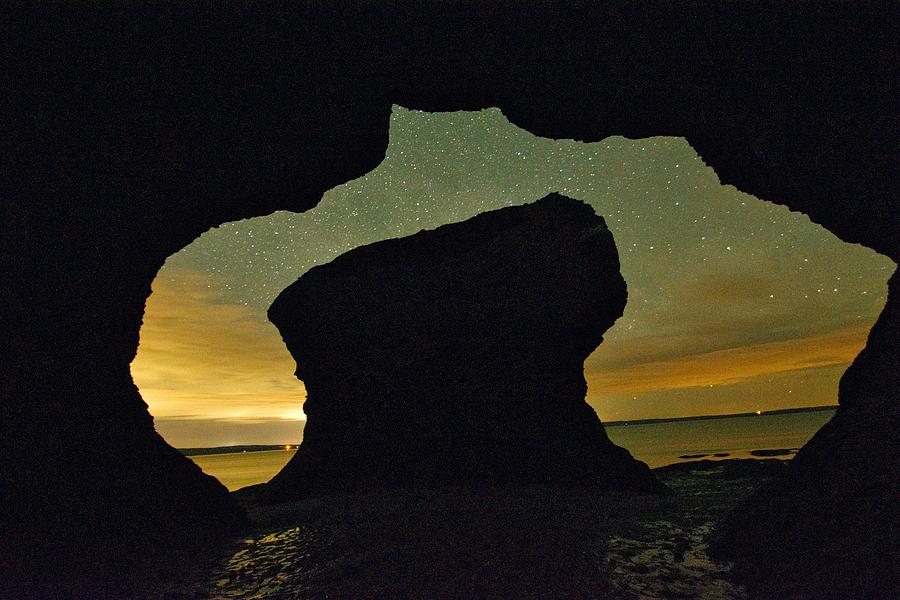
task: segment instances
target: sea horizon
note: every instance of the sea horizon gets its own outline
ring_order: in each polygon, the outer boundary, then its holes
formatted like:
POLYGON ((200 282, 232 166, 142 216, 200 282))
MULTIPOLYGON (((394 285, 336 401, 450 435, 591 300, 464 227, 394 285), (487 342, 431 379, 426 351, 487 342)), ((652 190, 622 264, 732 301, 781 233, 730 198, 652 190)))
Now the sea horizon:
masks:
MULTIPOLYGON (((710 420, 790 414, 830 411, 835 411, 840 406, 836 404, 810 407, 801 407, 736 413, 654 418, 608 421, 603 421, 604 427, 614 427, 692 421, 710 420)), ((243 444, 216 446, 204 446, 175 448, 185 456, 200 456, 216 454, 232 454, 297 449, 303 440, 296 442, 288 442, 273 444, 243 444)))
MULTIPOLYGON (((712 415, 622 422, 608 427, 606 431, 610 440, 653 468, 699 459, 713 460, 770 458, 789 459, 830 419, 836 407, 810 407, 728 415, 712 415)), ((216 478, 231 491, 247 486, 267 482, 279 472, 295 454, 300 444, 240 445, 201 449, 184 449, 195 451, 187 456, 206 473, 216 478)))

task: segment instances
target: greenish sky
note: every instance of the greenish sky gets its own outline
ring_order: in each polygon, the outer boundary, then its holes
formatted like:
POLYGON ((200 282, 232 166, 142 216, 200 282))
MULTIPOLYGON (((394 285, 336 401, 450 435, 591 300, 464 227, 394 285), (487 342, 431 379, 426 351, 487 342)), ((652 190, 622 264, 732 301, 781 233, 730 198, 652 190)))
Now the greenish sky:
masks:
POLYGON ((739 412, 836 403, 837 379, 860 347, 885 300, 886 282, 895 264, 863 246, 845 244, 801 215, 720 184, 717 177, 683 138, 607 139, 593 144, 539 138, 510 124, 496 108, 479 112, 427 113, 394 107, 387 158, 370 174, 329 191, 315 209, 302 214, 283 212, 224 225, 210 231, 167 261, 154 283, 132 372, 162 434, 177 447, 253 443, 297 443, 299 436, 303 387, 293 376, 294 363, 264 313, 274 297, 305 271, 357 246, 469 218, 482 211, 535 201, 553 190, 589 203, 604 217, 615 238, 630 296, 625 312, 585 365, 589 401, 604 421, 739 412))

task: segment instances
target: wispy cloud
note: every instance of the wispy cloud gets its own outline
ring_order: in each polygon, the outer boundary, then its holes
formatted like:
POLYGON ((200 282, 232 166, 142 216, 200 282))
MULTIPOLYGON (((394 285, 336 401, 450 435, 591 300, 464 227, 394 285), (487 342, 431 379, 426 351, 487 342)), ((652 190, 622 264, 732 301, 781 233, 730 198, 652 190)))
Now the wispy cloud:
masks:
POLYGON ((155 281, 147 304, 138 353, 131 366, 133 377, 155 418, 218 419, 247 422, 263 420, 299 420, 303 418, 301 407, 306 392, 294 375, 295 363, 283 344, 275 326, 254 316, 259 312, 241 305, 223 303, 212 290, 219 286, 208 286, 213 276, 192 269, 168 268, 155 281))
MULTIPOLYGON (((297 443, 305 416, 300 408, 306 392, 293 373, 295 366, 275 327, 258 316, 258 309, 223 302, 214 291, 223 283, 195 269, 169 267, 154 283, 154 292, 148 301, 138 354, 132 365, 133 377, 156 419, 157 429, 173 444, 182 446, 225 445, 240 443, 297 443)), ((833 369, 848 364, 864 345, 869 327, 861 325, 775 341, 740 343, 759 322, 751 317, 731 322, 732 336, 719 335, 715 322, 687 323, 689 313, 704 314, 693 307, 679 318, 665 320, 688 328, 679 335, 612 335, 585 364, 590 397, 599 410, 630 405, 633 397, 643 398, 655 411, 681 413, 664 405, 678 391, 677 405, 688 403, 680 392, 690 393, 693 413, 716 412, 722 408, 722 393, 714 397, 689 391, 714 386, 732 386, 746 400, 755 388, 766 389, 765 378, 794 372, 808 387, 830 389, 839 372, 833 369), (735 341, 734 347, 711 349, 735 341)), ((768 286, 764 282, 727 294, 733 300, 758 295, 754 289, 768 286)), ((819 404, 835 400, 820 391, 819 404)), ((663 320, 656 326, 665 329, 663 320)))
POLYGON ((715 385, 727 385, 769 374, 834 365, 848 365, 865 344, 868 328, 864 326, 856 326, 817 335, 772 342, 760 343, 703 353, 677 356, 665 359, 627 364, 617 367, 590 368, 585 374, 591 394, 629 394, 636 395, 648 392, 715 385))

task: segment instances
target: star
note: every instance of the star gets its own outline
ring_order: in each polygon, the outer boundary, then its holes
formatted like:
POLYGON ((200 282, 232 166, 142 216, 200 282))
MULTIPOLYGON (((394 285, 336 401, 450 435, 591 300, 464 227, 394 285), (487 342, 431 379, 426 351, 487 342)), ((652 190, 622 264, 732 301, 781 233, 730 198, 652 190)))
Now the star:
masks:
MULTIPOLYGON (((314 209, 301 214, 286 212, 225 224, 210 231, 168 260, 158 277, 174 282, 188 295, 202 288, 207 314, 235 320, 217 324, 196 315, 167 313, 163 305, 177 300, 152 297, 143 322, 159 332, 164 317, 167 334, 157 339, 144 336, 133 367, 136 381, 155 416, 196 413, 185 398, 216 396, 211 415, 239 400, 198 384, 205 376, 189 367, 202 353, 213 351, 202 344, 213 335, 192 325, 244 331, 246 323, 257 323, 254 335, 269 336, 273 349, 282 346, 278 332, 266 321, 266 310, 278 293, 311 268, 360 245, 464 220, 481 212, 534 201, 555 190, 585 201, 604 217, 615 238, 630 296, 624 314, 586 364, 589 402, 601 413, 629 419, 750 410, 786 407, 780 393, 766 383, 766 364, 736 380, 689 385, 690 376, 679 380, 672 361, 693 358, 689 370, 700 372, 712 352, 749 352, 767 343, 794 340, 799 349, 808 340, 854 326, 858 343, 866 338, 859 316, 872 323, 885 302, 886 283, 894 264, 862 246, 845 244, 803 215, 721 184, 715 173, 683 138, 656 137, 634 141, 615 136, 595 143, 540 138, 511 125, 496 108, 476 112, 428 113, 395 107, 391 118, 390 143, 384 161, 369 174, 329 190, 314 209), (603 374, 627 373, 641 365, 655 365, 674 374, 653 390, 635 381, 637 392, 599 385, 603 374), (140 377, 147 361, 170 361, 168 387, 140 377)), ((258 377, 252 371, 261 359, 227 358, 233 369, 242 371, 240 395, 255 405, 256 418, 286 414, 289 396, 296 412, 303 395, 293 387, 291 358, 284 349, 264 360, 284 363, 284 383, 275 376, 258 377), (268 398, 278 398, 271 410, 263 408, 268 398)), ((824 388, 835 392, 842 365, 814 376, 831 378, 808 396, 797 387, 792 403, 831 404, 837 397, 821 397, 824 388)), ((812 378, 811 369, 799 369, 794 376, 812 378)), ((259 340, 247 340, 242 345, 255 348, 259 340)))

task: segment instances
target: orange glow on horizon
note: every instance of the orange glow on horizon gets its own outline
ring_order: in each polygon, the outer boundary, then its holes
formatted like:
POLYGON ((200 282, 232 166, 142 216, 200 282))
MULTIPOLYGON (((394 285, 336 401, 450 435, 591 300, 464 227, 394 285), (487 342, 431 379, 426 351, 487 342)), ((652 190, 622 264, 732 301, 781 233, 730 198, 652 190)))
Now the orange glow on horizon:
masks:
POLYGON ((300 407, 306 394, 303 385, 294 375, 295 364, 273 325, 256 320, 245 306, 220 303, 207 286, 210 276, 193 270, 173 269, 166 275, 153 281, 154 290, 147 302, 138 352, 131 366, 133 378, 155 418, 212 419, 247 422, 294 421, 300 426, 305 418, 300 407))
POLYGON ((856 326, 809 337, 771 342, 624 366, 585 374, 591 394, 639 394, 654 391, 732 384, 763 375, 835 365, 848 365, 865 345, 869 327, 856 326))

